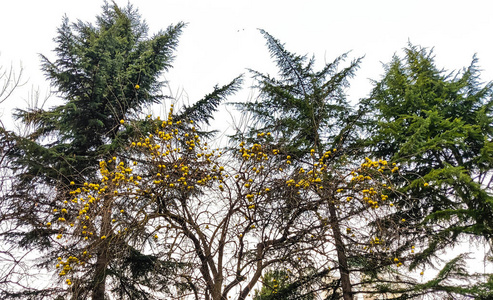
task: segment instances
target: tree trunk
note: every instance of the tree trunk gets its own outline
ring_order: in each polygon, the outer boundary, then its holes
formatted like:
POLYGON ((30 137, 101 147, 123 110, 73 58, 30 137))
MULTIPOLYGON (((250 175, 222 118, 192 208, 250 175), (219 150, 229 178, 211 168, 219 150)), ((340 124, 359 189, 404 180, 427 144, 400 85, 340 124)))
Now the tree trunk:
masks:
POLYGON ((335 205, 334 203, 330 202, 329 205, 330 219, 330 223, 332 227, 332 231, 334 235, 336 250, 338 258, 339 269, 341 276, 341 284, 343 295, 343 300, 353 300, 352 286, 350 281, 349 270, 347 261, 347 257, 345 251, 345 246, 343 242, 339 224, 338 221, 335 205))
POLYGON ((103 199, 103 210, 101 224, 101 228, 100 233, 101 237, 105 236, 105 238, 99 241, 95 242, 98 243, 96 252, 97 258, 95 272, 93 278, 93 283, 92 300, 104 300, 105 298, 107 267, 109 263, 110 259, 109 248, 110 246, 109 239, 111 236, 111 216, 112 196, 106 194, 103 199))
POLYGON ((103 247, 101 247, 97 254, 97 259, 95 272, 94 277, 94 288, 92 294, 92 300, 104 300, 105 291, 106 271, 108 260, 106 249, 103 247))

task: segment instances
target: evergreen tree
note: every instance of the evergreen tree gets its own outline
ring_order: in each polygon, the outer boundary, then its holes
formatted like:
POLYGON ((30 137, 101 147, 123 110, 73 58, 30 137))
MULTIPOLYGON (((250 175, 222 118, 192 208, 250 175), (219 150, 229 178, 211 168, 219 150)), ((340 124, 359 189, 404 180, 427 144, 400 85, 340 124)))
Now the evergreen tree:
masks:
MULTIPOLYGON (((339 153, 344 153, 344 147, 348 141, 354 137, 354 132, 350 129, 353 122, 357 119, 351 109, 344 92, 345 88, 349 87, 348 79, 353 76, 360 62, 360 58, 354 61, 340 71, 338 66, 346 59, 346 54, 339 57, 331 63, 326 64, 320 71, 314 71, 315 59, 290 53, 286 50, 281 42, 262 30, 272 57, 275 61, 279 70, 279 79, 254 71, 254 77, 257 81, 260 94, 259 100, 243 104, 238 102, 237 107, 244 112, 251 112, 256 124, 253 129, 246 132, 246 136, 239 132, 234 138, 238 139, 254 140, 260 134, 267 132, 272 132, 272 147, 278 149, 290 157, 295 164, 306 159, 306 154, 314 152, 321 157, 333 148, 338 150, 334 156, 326 156, 326 164, 336 165, 341 162, 339 153)), ((339 220, 340 216, 334 201, 329 201, 329 222, 331 226, 337 254, 337 267, 340 271, 342 291, 344 299, 352 299, 353 295, 349 274, 348 255, 339 220)), ((336 174, 326 174, 325 181, 336 174)), ((334 179, 334 185, 337 185, 337 179, 334 179)))
MULTIPOLYGON (((121 9, 115 4, 105 3, 95 25, 83 22, 71 23, 65 17, 55 40, 57 44, 55 62, 42 55, 42 69, 64 103, 48 110, 36 109, 25 111, 19 110, 16 115, 26 124, 32 126, 34 132, 27 138, 16 137, 17 147, 11 154, 17 176, 14 193, 10 197, 11 209, 17 213, 17 222, 30 228, 27 233, 20 232, 10 235, 13 241, 21 237, 21 246, 31 249, 50 250, 52 254, 39 263, 39 267, 51 267, 56 257, 69 257, 66 263, 71 263, 76 254, 83 251, 79 239, 72 239, 62 247, 58 240, 65 231, 52 229, 51 224, 69 219, 65 208, 60 208, 58 204, 76 200, 72 189, 87 191, 88 183, 99 179, 99 160, 108 161, 108 168, 112 173, 117 166, 114 157, 125 159, 130 139, 146 133, 156 124, 149 119, 139 120, 142 108, 162 101, 165 97, 160 93, 163 83, 159 81, 160 74, 170 68, 176 46, 184 24, 180 23, 150 37, 147 25, 131 5, 121 9)), ((136 241, 124 240, 111 244, 106 240, 94 241, 91 247, 95 250, 95 260, 87 262, 84 280, 71 282, 68 291, 74 299, 103 299, 109 291, 123 299, 153 299, 157 296, 152 291, 165 294, 174 286, 183 285, 173 276, 182 263, 162 260, 162 256, 144 254, 136 241)), ((185 107, 177 117, 194 119, 198 126, 208 123, 220 102, 239 89, 242 78, 238 77, 227 85, 214 88, 213 92, 190 107, 185 107)), ((92 220, 85 225, 110 236, 111 211, 115 203, 113 197, 106 195, 101 199, 104 209, 98 219, 92 220)), ((5 296, 18 297, 41 297, 51 292, 43 291, 13 293, 5 296)), ((137 235, 136 240, 146 240, 137 235)))
MULTIPOLYGON (((385 73, 381 80, 376 81, 371 97, 362 102, 361 111, 366 114, 367 150, 372 156, 398 163, 400 176, 396 180, 400 191, 391 196, 398 208, 397 213, 384 217, 388 220, 406 219, 405 233, 401 238, 403 244, 416 245, 416 255, 409 257, 411 270, 433 261, 438 250, 450 247, 464 241, 461 237, 465 236, 473 240, 486 239, 492 247, 493 227, 493 198, 491 192, 491 180, 493 161, 493 132, 492 95, 493 83, 481 84, 476 57, 471 65, 460 73, 447 74, 436 66, 432 51, 417 46, 409 45, 403 58, 396 56, 385 67, 385 73)), ((451 287, 450 293, 456 292, 471 295, 477 287, 467 288, 451 287)), ((443 278, 422 288, 428 291, 434 288, 440 291, 443 278)), ((444 272, 441 273, 464 278, 464 274, 444 272)), ((454 260, 459 267, 460 260, 454 260)), ((455 268, 448 264, 449 269, 455 268)))
POLYGON ((29 167, 25 175, 45 176, 45 180, 60 179, 65 183, 94 174, 98 158, 121 149, 121 140, 125 141, 126 136, 125 127, 120 122, 139 113, 144 106, 157 103, 163 99, 160 90, 162 84, 159 80, 159 75, 171 67, 172 55, 184 24, 180 23, 149 38, 147 25, 140 18, 138 12, 129 5, 124 11, 114 5, 106 3, 103 8, 103 12, 97 19, 96 26, 81 21, 70 25, 68 18, 64 18, 55 41, 57 45, 55 51, 57 58, 53 63, 46 56, 42 56, 42 69, 58 95, 66 102, 49 110, 35 109, 28 111, 18 111, 17 116, 25 123, 32 125, 35 129, 29 140, 45 141, 37 149, 35 144, 27 145, 23 160, 18 163, 22 167, 29 167), (49 167, 36 164, 33 158, 45 155, 44 163, 51 159, 49 167))
MULTIPOLYGON (((17 117, 27 125, 32 126, 33 131, 27 138, 17 137, 15 150, 10 152, 17 176, 16 186, 10 197, 10 209, 17 213, 17 222, 29 228, 28 232, 10 233, 10 239, 14 242, 20 238, 22 247, 41 250, 50 249, 53 253, 39 263, 39 267, 48 267, 57 256, 68 253, 77 253, 77 243, 61 249, 53 236, 60 233, 44 225, 62 217, 58 212, 52 218, 46 215, 56 209, 56 202, 70 200, 69 183, 84 189, 83 183, 96 180, 98 173, 98 160, 110 158, 119 153, 125 153, 129 138, 137 135, 151 127, 148 121, 135 121, 131 127, 130 120, 137 118, 145 106, 161 102, 165 97, 160 93, 163 83, 159 81, 159 75, 170 68, 177 42, 184 25, 180 23, 149 37, 148 27, 134 8, 130 5, 121 10, 116 4, 105 3, 95 25, 83 22, 71 23, 65 17, 55 40, 57 44, 55 51, 57 59, 53 61, 42 55, 42 68, 58 95, 64 103, 49 109, 18 110, 17 117)), ((73 297, 82 299, 92 295, 92 299, 102 299, 107 291, 105 284, 107 276, 112 276, 113 290, 123 298, 144 299, 153 296, 140 286, 158 290, 168 285, 172 279, 167 276, 176 266, 154 257, 144 255, 138 250, 129 246, 125 257, 113 258, 106 243, 100 243, 95 262, 86 274, 87 280, 78 285, 77 290, 72 288, 73 297), (155 271, 151 277, 149 271, 155 271)), ((197 121, 208 122, 210 115, 226 95, 238 89, 242 79, 238 78, 225 87, 216 87, 209 97, 188 108, 184 114, 194 114, 197 121)), ((47 291, 29 292, 6 295, 13 297, 27 297, 27 293, 37 297, 47 295, 47 291)), ((104 227, 112 220, 108 214, 92 226, 104 227)))
MULTIPOLYGON (((132 134, 132 128, 124 122, 137 116, 144 106, 159 102, 164 98, 160 93, 159 75, 171 67, 172 55, 184 24, 180 23, 150 37, 146 23, 142 21, 138 12, 129 5, 124 9, 105 3, 95 25, 79 21, 73 24, 65 17, 55 39, 57 45, 55 52, 57 58, 53 61, 42 55, 42 68, 63 103, 48 110, 36 109, 17 112, 17 117, 35 129, 28 138, 18 138, 16 151, 12 155, 17 175, 17 184, 11 197, 12 209, 18 212, 18 221, 31 229, 26 233, 19 233, 22 237, 21 246, 43 250, 50 249, 55 256, 48 256, 39 266, 47 266, 59 255, 77 252, 77 243, 67 248, 59 248, 52 238, 53 234, 60 233, 48 228, 40 228, 40 224, 50 223, 46 213, 56 209, 55 200, 70 200, 67 186, 71 183, 81 187, 85 181, 96 179, 98 159, 112 157, 117 153, 124 151, 124 144, 132 134)), ((103 242, 99 247, 94 268, 86 274, 90 279, 73 295, 77 298, 85 298, 92 292, 92 299, 103 299, 111 254, 103 242)), ((120 277, 116 285, 134 295, 148 294, 136 285, 136 280, 127 281, 120 277)), ((109 221, 107 215, 98 225, 104 227, 109 221)), ((129 262, 125 268, 132 267, 129 262)))
POLYGON ((353 133, 347 126, 352 124, 355 120, 345 94, 345 89, 349 87, 348 79, 354 76, 361 59, 354 60, 340 71, 339 66, 346 58, 348 54, 344 54, 327 64, 319 71, 314 70, 315 59, 288 52, 280 42, 265 31, 261 30, 267 41, 267 46, 279 70, 279 78, 274 77, 251 70, 260 93, 257 101, 245 103, 236 103, 237 107, 244 113, 251 113, 255 124, 253 129, 247 131, 247 136, 236 135, 236 139, 255 139, 257 132, 270 132, 275 133, 276 146, 283 149, 289 154, 299 159, 301 153, 308 153, 313 148, 322 153, 325 148, 337 148, 343 145, 346 140, 351 138, 353 133))
POLYGON ((308 288, 309 292, 307 293, 304 288, 311 286, 313 281, 320 280, 326 272, 317 276, 306 277, 309 279, 304 282, 299 280, 291 282, 290 278, 292 277, 288 271, 282 269, 280 270, 273 270, 265 274, 262 279, 262 286, 260 290, 255 290, 255 295, 253 299, 256 300, 290 299, 311 300, 315 299, 314 293, 308 288))

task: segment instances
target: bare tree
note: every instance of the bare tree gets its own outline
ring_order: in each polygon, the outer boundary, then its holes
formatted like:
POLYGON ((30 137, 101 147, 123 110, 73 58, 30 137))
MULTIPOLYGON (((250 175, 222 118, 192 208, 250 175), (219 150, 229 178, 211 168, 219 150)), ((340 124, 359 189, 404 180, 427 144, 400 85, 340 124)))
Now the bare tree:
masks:
MULTIPOLYGON (((171 111, 166 120, 153 120, 154 132, 129 145, 127 155, 100 162, 100 182, 73 186, 71 193, 74 198, 65 200, 55 211, 59 221, 45 224, 58 232, 58 239, 67 243, 76 243, 80 252, 58 260, 59 274, 76 294, 84 283, 84 269, 98 266, 93 256, 104 243, 108 259, 103 266, 117 271, 118 265, 127 262, 132 247, 145 254, 143 262, 155 264, 156 272, 165 267, 173 268, 172 285, 154 290, 152 297, 181 297, 199 299, 226 299, 233 294, 239 299, 247 299, 268 270, 279 268, 287 271, 291 283, 306 294, 319 295, 332 293, 337 297, 341 288, 339 279, 345 271, 339 262, 337 244, 338 238, 353 256, 370 255, 387 267, 399 267, 403 260, 393 254, 398 246, 394 243, 400 229, 394 224, 385 224, 377 233, 365 227, 369 222, 377 222, 377 216, 388 213, 395 208, 388 204, 388 195, 391 190, 390 178, 396 168, 387 165, 385 161, 366 161, 356 170, 343 166, 331 167, 330 161, 336 149, 325 152, 320 158, 314 151, 294 168, 289 157, 282 154, 282 150, 272 148, 269 143, 270 133, 259 134, 257 143, 248 145, 242 142, 237 149, 228 151, 212 150, 200 137, 193 123, 182 120, 175 121, 171 111), (338 210, 337 224, 342 231, 340 236, 335 236, 332 229, 336 222, 331 217, 331 208, 338 210), (312 285, 304 287, 301 283, 310 280, 312 285)), ((281 292, 279 288, 274 285, 273 292, 281 292)))
MULTIPOLYGON (((13 174, 10 165, 8 154, 14 147, 14 136, 8 131, 4 122, 0 119, 0 238, 5 242, 6 238, 15 230, 12 220, 17 217, 9 208, 6 202, 6 195, 10 192, 10 188, 13 174)), ((7 293, 12 293, 21 289, 28 290, 25 278, 28 274, 27 266, 25 264, 25 257, 27 253, 8 243, 3 243, 0 247, 0 295, 4 295, 7 293)), ((4 105, 16 90, 24 84, 22 76, 23 69, 21 67, 17 74, 13 67, 6 69, 0 65, 0 105, 4 105)))

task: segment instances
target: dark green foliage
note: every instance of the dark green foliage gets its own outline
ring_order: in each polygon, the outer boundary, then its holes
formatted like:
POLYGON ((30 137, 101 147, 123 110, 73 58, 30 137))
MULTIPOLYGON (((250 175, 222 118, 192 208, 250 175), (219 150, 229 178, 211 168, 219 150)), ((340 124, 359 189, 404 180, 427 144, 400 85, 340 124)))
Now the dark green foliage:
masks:
MULTIPOLYGON (((159 81, 159 75, 170 68, 176 46, 184 24, 180 23, 149 37, 147 25, 140 18, 138 12, 129 5, 123 9, 105 2, 102 15, 98 16, 95 25, 83 22, 71 23, 65 17, 56 37, 55 61, 41 55, 42 69, 59 97, 63 100, 62 104, 49 109, 18 110, 15 115, 26 125, 31 126, 33 132, 27 137, 15 137, 16 147, 9 153, 16 176, 15 185, 9 197, 9 210, 17 214, 16 222, 23 230, 9 235, 11 240, 17 235, 22 247, 41 250, 53 247, 51 254, 38 261, 42 266, 52 268, 57 256, 71 255, 79 252, 77 240, 68 245, 60 250, 58 241, 54 239, 54 232, 46 227, 46 222, 54 222, 58 217, 52 210, 58 207, 61 201, 70 199, 68 185, 72 180, 77 184, 97 179, 98 161, 124 152, 131 138, 141 134, 146 122, 134 122, 143 125, 141 129, 134 129, 129 123, 139 115, 144 107, 161 101, 165 98, 159 93, 164 84, 159 81)), ((118 272, 95 275, 93 266, 87 269, 87 283, 74 282, 72 293, 75 298, 86 299, 94 287, 91 280, 105 276, 121 276, 119 289, 140 291, 140 284, 146 285, 146 279, 159 263, 155 262, 151 265, 140 263, 142 276, 130 279, 133 272, 118 272)), ((153 281, 147 283, 152 287, 157 282, 156 288, 166 285, 167 279, 165 272, 172 269, 160 268, 164 273, 156 275, 153 281)), ((122 297, 130 299, 141 298, 133 295, 122 297)), ((117 259, 113 264, 119 264, 117 259)))
POLYGON ((401 288, 391 287, 386 291, 388 295, 392 294, 393 299, 412 299, 421 297, 432 292, 433 297, 443 299, 464 299, 468 298, 481 299, 490 299, 493 297, 491 280, 487 282, 481 282, 481 276, 476 274, 469 274, 466 269, 465 255, 459 255, 447 263, 434 278, 423 283, 418 283, 401 288), (476 283, 467 285, 457 285, 457 280, 462 280, 466 282, 476 281, 476 283))
POLYGON ((28 111, 18 111, 16 116, 28 125, 32 125, 35 129, 30 138, 39 142, 22 144, 19 156, 24 158, 16 164, 28 168, 28 173, 38 176, 46 173, 47 178, 56 178, 66 183, 77 177, 92 174, 97 166, 97 158, 108 154, 107 150, 117 151, 122 145, 117 141, 119 132, 123 129, 119 120, 130 118, 141 110, 144 106, 162 101, 163 97, 160 93, 162 83, 158 81, 159 75, 171 67, 172 55, 184 24, 180 23, 149 38, 147 26, 136 12, 130 5, 123 11, 115 5, 105 4, 102 15, 97 18, 96 26, 80 21, 71 25, 65 17, 55 40, 57 44, 55 61, 50 61, 46 56, 42 56, 42 68, 57 93, 66 102, 49 110, 35 109, 28 111), (104 148, 108 143, 117 144, 113 149, 104 148), (51 141, 55 136, 57 141, 51 141))
POLYGON ((260 290, 255 290, 254 300, 288 300, 292 299, 305 300, 310 300, 315 299, 318 292, 322 290, 326 292, 326 299, 331 299, 332 295, 336 299, 340 296, 336 290, 340 287, 339 280, 333 280, 331 281, 327 278, 328 270, 324 270, 320 272, 313 270, 302 276, 294 276, 291 272, 284 269, 279 269, 266 272, 262 279, 262 286, 260 290))
MULTIPOLYGON (((394 57, 385 68, 385 74, 375 85, 370 98, 362 102, 360 110, 366 115, 367 151, 377 158, 382 158, 399 164, 399 174, 394 181, 401 190, 391 196, 397 208, 395 215, 387 216, 389 220, 406 219, 406 235, 401 237, 403 241, 419 245, 422 250, 410 259, 411 269, 431 262, 438 250, 459 243, 464 235, 474 239, 481 237, 493 244, 493 198, 490 185, 491 171, 493 164, 493 125, 492 102, 493 83, 480 83, 476 57, 469 67, 458 73, 447 74, 436 67, 432 51, 411 45, 405 51, 405 58, 394 57)), ((422 288, 440 290, 439 285, 422 288)), ((459 274, 451 272, 443 275, 453 277, 459 274)), ((445 268, 454 268, 453 260, 445 268)), ((467 286, 463 292, 469 294, 467 286)))
POLYGON ((276 62, 279 72, 279 79, 252 70, 260 95, 257 101, 246 103, 236 103, 237 107, 243 112, 250 112, 256 124, 252 129, 248 131, 246 138, 237 133, 236 139, 249 138, 255 138, 258 132, 273 132, 276 144, 290 154, 298 157, 303 153, 309 153, 311 148, 316 148, 318 153, 328 145, 339 147, 345 138, 344 134, 346 125, 351 123, 351 108, 345 96, 344 89, 348 87, 348 79, 353 76, 360 62, 360 58, 354 61, 340 71, 338 67, 347 58, 346 54, 327 64, 319 71, 314 70, 315 60, 288 52, 280 42, 262 29, 261 33, 265 36, 272 57, 276 62))
MULTIPOLYGON (((163 295, 168 295, 174 292, 173 288, 180 284, 180 278, 175 277, 177 269, 181 267, 180 263, 169 261, 165 261, 154 255, 146 255, 132 247, 127 246, 126 251, 121 251, 124 255, 112 261, 108 267, 108 275, 113 279, 107 288, 109 292, 121 299, 162 299, 163 295)), ((87 299, 91 296, 92 290, 96 284, 92 279, 93 274, 89 271, 82 275, 82 279, 87 276, 87 280, 75 280, 71 291, 73 299, 87 299)))
POLYGON ((493 198, 487 191, 487 186, 493 164, 493 144, 492 83, 480 84, 476 57, 471 66, 455 76, 447 75, 436 67, 433 59, 432 52, 422 48, 410 46, 403 61, 396 56, 386 68, 386 73, 382 80, 376 83, 371 98, 364 103, 362 108, 373 115, 370 131, 371 135, 368 143, 374 156, 387 159, 399 164, 403 180, 400 184, 405 196, 411 196, 414 200, 410 202, 402 202, 399 214, 407 219, 423 220, 427 223, 445 221, 459 232, 483 236, 491 240, 493 232, 493 224, 490 217, 493 212, 493 198))
POLYGON ((177 120, 190 120, 199 124, 205 124, 210 125, 210 122, 213 118, 213 113, 217 111, 219 104, 227 98, 235 93, 240 89, 242 82, 241 75, 232 81, 228 84, 221 87, 217 86, 214 87, 214 91, 195 103, 191 106, 184 106, 174 119, 177 120))
MULTIPOLYGON (((63 104, 47 110, 35 109, 26 111, 18 110, 16 115, 25 124, 35 128, 28 138, 17 137, 17 146, 12 155, 19 182, 17 193, 40 184, 65 186, 71 181, 82 182, 95 178, 99 159, 110 156, 122 150, 134 130, 128 126, 120 124, 120 120, 132 119, 144 106, 163 100, 159 90, 162 85, 158 80, 158 76, 170 67, 172 52, 177 45, 177 39, 184 25, 183 22, 149 38, 147 26, 140 18, 136 10, 129 6, 123 10, 107 3, 103 7, 103 13, 97 19, 96 26, 81 21, 71 25, 65 17, 58 31, 56 52, 57 58, 54 62, 42 55, 42 68, 59 96, 64 100, 63 104)), ((19 195, 20 199, 27 195, 19 195)))
POLYGON ((57 293, 61 293, 64 291, 61 289, 55 289, 47 291, 48 290, 37 290, 31 289, 33 290, 25 290, 17 292, 3 291, 0 294, 3 299, 14 299, 29 300, 48 299, 63 300, 66 299, 62 296, 56 296, 57 293))

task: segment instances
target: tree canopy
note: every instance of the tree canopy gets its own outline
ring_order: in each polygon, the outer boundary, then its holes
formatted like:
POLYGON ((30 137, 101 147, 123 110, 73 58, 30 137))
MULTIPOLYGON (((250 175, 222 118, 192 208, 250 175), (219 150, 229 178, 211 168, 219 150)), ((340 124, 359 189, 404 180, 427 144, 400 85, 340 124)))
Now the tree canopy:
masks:
MULTIPOLYGON (((259 97, 252 101, 232 102, 240 114, 250 114, 253 121, 230 137, 229 146, 215 144, 209 126, 217 117, 218 107, 241 88, 242 75, 189 105, 178 105, 176 99, 164 95, 160 75, 170 69, 184 22, 152 35, 136 9, 105 3, 94 24, 64 18, 56 37, 55 60, 41 55, 41 67, 62 103, 49 109, 35 108, 15 111, 19 122, 32 128, 24 137, 0 127, 0 218, 3 227, 0 236, 14 251, 22 249, 44 255, 33 268, 48 270, 54 277, 45 287, 23 286, 14 271, 0 277, 0 293, 5 299, 207 299, 355 299, 359 297, 402 299, 434 297, 473 297, 484 300, 493 296, 493 277, 490 273, 470 274, 466 267, 468 256, 464 251, 446 261, 442 253, 467 241, 484 242, 489 259, 493 245, 493 200, 491 191, 493 155, 492 100, 493 82, 481 83, 477 57, 465 70, 448 73, 436 65, 432 50, 409 44, 401 57, 395 54, 367 97, 355 103, 345 95, 361 62, 361 57, 347 62, 347 52, 316 70, 316 58, 289 52, 281 41, 261 29, 278 72, 275 76, 250 69, 259 97), (165 100, 170 108, 166 116, 145 115, 143 110, 165 100), (437 274, 430 280, 423 279, 430 268, 437 268, 437 274)), ((15 264, 14 270, 23 263, 12 254, 4 265, 15 264)))
POLYGON ((490 217, 492 213, 491 177, 492 157, 492 83, 482 84, 476 58, 473 58, 472 64, 461 72, 448 74, 435 65, 433 51, 409 44, 402 59, 396 56, 385 66, 386 74, 376 83, 370 98, 364 101, 361 109, 372 113, 366 125, 370 138, 366 139, 371 153, 399 164, 401 177, 399 184, 402 195, 398 201, 401 208, 396 217, 414 220, 413 226, 417 231, 413 239, 425 240, 426 236, 431 239, 425 251, 416 257, 413 266, 425 260, 438 249, 449 246, 465 235, 475 239, 481 236, 492 245, 492 225, 490 217), (428 232, 433 232, 431 238, 428 232))

